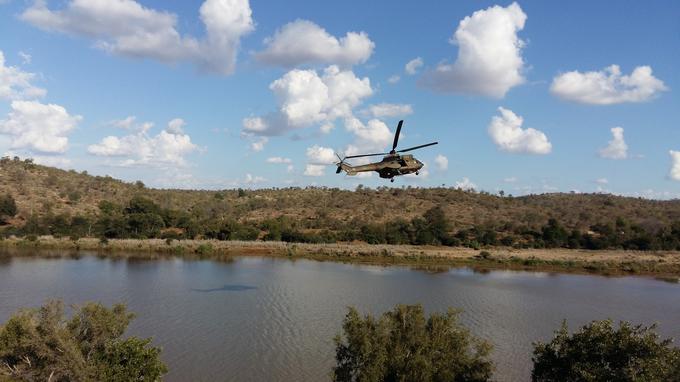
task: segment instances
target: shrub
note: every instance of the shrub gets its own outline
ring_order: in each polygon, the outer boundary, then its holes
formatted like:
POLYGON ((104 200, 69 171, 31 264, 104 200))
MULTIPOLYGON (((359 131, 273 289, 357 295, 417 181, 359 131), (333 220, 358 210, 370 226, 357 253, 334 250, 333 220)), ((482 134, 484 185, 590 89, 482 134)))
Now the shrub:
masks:
POLYGON ((167 370, 160 358, 160 349, 150 346, 150 341, 131 337, 124 340, 121 337, 134 316, 122 304, 116 305, 109 309, 99 304, 89 303, 76 310, 74 316, 69 320, 65 319, 63 305, 60 301, 50 301, 41 308, 20 311, 11 317, 0 329, 0 364, 5 365, 0 370, 0 380, 7 376, 10 380, 77 381, 126 381, 130 380, 145 381, 157 381, 167 370))
POLYGON ((445 314, 435 313, 426 319, 421 305, 397 305, 392 311, 384 313, 378 320, 369 314, 362 318, 355 308, 350 308, 343 324, 344 336, 335 337, 336 349, 336 365, 333 370, 334 381, 489 381, 494 367, 488 357, 491 350, 490 344, 473 336, 458 321, 458 311, 450 310, 445 314))
POLYGON ((680 349, 671 346, 672 339, 660 340, 655 331, 655 327, 634 326, 626 322, 619 323, 618 328, 614 328, 611 320, 595 321, 583 327, 571 336, 565 322, 549 343, 538 343, 534 344, 532 380, 544 382, 561 381, 640 381, 655 382, 680 380, 680 349))
POLYGON ((6 218, 10 218, 14 217, 17 213, 17 208, 16 203, 14 199, 11 195, 7 194, 0 197, 0 220, 4 221, 6 218))
POLYGON ((213 253, 214 249, 211 243, 205 243, 199 245, 196 250, 196 253, 202 256, 207 255, 213 253))

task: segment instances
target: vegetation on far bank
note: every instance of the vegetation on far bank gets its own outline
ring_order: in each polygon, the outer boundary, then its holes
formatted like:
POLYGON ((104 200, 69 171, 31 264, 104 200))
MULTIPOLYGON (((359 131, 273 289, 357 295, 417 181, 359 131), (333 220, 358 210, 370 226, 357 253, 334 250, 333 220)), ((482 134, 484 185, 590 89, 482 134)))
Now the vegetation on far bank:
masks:
POLYGON ((28 160, 3 158, 0 163, 0 237, 15 235, 29 237, 44 235, 64 237, 198 239, 279 241, 303 243, 327 243, 359 241, 371 244, 396 244, 462 246, 477 249, 499 246, 518 249, 545 248, 652 250, 680 250, 680 201, 658 201, 597 194, 551 194, 516 197, 442 187, 436 188, 358 188, 354 191, 318 187, 252 190, 193 191, 148 189, 140 182, 129 184, 107 177, 94 176, 37 165, 28 160))

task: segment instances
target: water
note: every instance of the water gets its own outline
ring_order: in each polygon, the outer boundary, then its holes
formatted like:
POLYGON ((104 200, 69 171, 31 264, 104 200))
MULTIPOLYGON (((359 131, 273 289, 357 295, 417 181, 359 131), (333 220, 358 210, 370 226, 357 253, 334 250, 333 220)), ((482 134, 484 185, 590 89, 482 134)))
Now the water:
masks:
POLYGON ((162 346, 164 359, 169 367, 168 381, 306 381, 328 380, 334 360, 333 336, 339 333, 347 305, 356 306, 360 311, 378 314, 400 303, 422 303, 427 311, 443 311, 450 307, 463 308, 462 322, 476 334, 494 343, 493 357, 497 366, 496 379, 503 381, 528 381, 530 374, 532 341, 549 339, 565 318, 572 328, 596 319, 609 318, 647 324, 658 323, 662 336, 680 338, 680 285, 644 278, 609 278, 598 276, 547 274, 539 272, 495 271, 483 274, 466 269, 456 269, 433 273, 402 267, 387 267, 253 257, 236 258, 231 262, 164 260, 149 261, 101 259, 86 255, 79 259, 52 259, 19 257, 0 260, 0 321, 4 322, 18 308, 41 305, 48 298, 61 298, 68 304, 98 301, 108 304, 124 301, 139 317, 130 325, 129 334, 154 337, 154 344, 162 346))

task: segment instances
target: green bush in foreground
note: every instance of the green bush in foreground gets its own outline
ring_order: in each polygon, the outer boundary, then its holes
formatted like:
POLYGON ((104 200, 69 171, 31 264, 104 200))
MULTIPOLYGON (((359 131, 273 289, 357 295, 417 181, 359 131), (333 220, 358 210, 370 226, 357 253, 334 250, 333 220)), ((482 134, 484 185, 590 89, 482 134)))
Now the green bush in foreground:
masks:
POLYGON ((397 305, 392 311, 384 313, 379 319, 367 314, 362 318, 355 308, 350 308, 343 324, 344 336, 335 337, 336 349, 336 366, 333 370, 334 381, 489 381, 494 367, 489 359, 491 348, 489 343, 475 337, 458 322, 458 311, 450 310, 445 314, 434 313, 426 319, 421 305, 397 305))
POLYGON ((556 331, 555 336, 549 343, 536 343, 533 358, 534 365, 532 373, 532 380, 537 382, 606 381, 643 381, 647 382, 680 381, 680 349, 671 346, 672 339, 660 340, 653 327, 634 326, 625 322, 620 323, 618 328, 613 327, 612 320, 592 322, 573 334, 569 334, 565 323, 560 330, 556 331))
POLYGON ((51 301, 38 309, 22 310, 10 318, 0 329, 0 380, 7 376, 10 380, 41 381, 157 381, 167 370, 160 358, 160 349, 150 345, 150 339, 143 340, 133 337, 125 339, 120 338, 135 315, 128 312, 125 306, 121 304, 115 305, 110 309, 95 303, 89 303, 77 309, 70 320, 66 319, 62 302, 51 301))

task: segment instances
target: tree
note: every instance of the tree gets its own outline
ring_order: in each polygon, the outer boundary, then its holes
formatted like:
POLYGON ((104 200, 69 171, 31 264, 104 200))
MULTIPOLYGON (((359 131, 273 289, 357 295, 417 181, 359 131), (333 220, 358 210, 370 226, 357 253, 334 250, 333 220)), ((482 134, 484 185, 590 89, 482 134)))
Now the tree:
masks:
POLYGON ((14 217, 17 213, 17 208, 16 203, 13 197, 9 194, 4 194, 6 195, 0 196, 0 221, 4 221, 8 218, 14 217))
POLYGON ((336 365, 333 370, 334 381, 489 381, 494 367, 488 357, 491 350, 490 344, 473 336, 458 321, 458 311, 450 310, 445 314, 434 313, 426 319, 421 305, 397 305, 392 311, 384 313, 378 320, 369 314, 362 318, 355 308, 350 308, 343 324, 344 336, 335 337, 336 349, 336 365))
POLYGON ((611 320, 595 321, 583 327, 571 336, 565 322, 549 343, 538 343, 534 344, 532 380, 537 382, 570 381, 640 381, 655 382, 680 380, 680 349, 671 346, 672 339, 660 340, 655 331, 655 327, 634 326, 626 322, 621 322, 618 328, 614 328, 611 320))
POLYGON ((167 370, 160 358, 160 349, 150 346, 150 339, 145 340, 134 337, 123 339, 121 337, 134 316, 122 304, 116 305, 109 309, 100 304, 90 303, 82 306, 69 321, 64 316, 63 303, 56 301, 51 301, 39 309, 22 310, 11 317, 0 329, 0 364, 5 365, 0 370, 0 380, 8 376, 11 380, 76 381, 157 381, 167 370))

